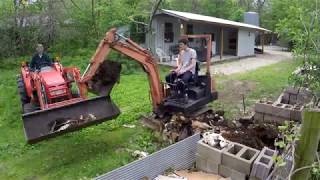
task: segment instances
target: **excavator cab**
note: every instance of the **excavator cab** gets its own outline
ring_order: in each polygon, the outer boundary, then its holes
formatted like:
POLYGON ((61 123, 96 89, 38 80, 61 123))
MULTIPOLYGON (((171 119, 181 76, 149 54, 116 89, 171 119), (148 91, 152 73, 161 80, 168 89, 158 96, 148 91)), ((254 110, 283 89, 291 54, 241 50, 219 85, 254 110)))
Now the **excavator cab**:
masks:
POLYGON ((182 112, 184 115, 189 116, 202 109, 206 105, 214 100, 216 100, 219 94, 215 91, 211 92, 212 79, 207 74, 201 75, 195 74, 191 80, 186 84, 182 88, 186 88, 181 92, 181 85, 178 78, 177 83, 169 85, 170 89, 170 95, 163 100, 162 107, 164 112, 169 113, 182 112))
POLYGON ((168 87, 166 91, 169 95, 165 98, 162 104, 162 108, 165 113, 180 112, 187 116, 193 115, 197 112, 205 109, 206 105, 211 102, 218 98, 218 93, 215 88, 215 82, 210 73, 211 49, 212 44, 211 43, 211 35, 207 34, 201 35, 184 35, 181 37, 189 39, 198 38, 205 39, 207 43, 206 72, 205 74, 199 74, 200 70, 201 62, 197 61, 196 64, 196 69, 195 73, 192 78, 188 83, 184 84, 179 78, 172 84, 167 83, 168 87))

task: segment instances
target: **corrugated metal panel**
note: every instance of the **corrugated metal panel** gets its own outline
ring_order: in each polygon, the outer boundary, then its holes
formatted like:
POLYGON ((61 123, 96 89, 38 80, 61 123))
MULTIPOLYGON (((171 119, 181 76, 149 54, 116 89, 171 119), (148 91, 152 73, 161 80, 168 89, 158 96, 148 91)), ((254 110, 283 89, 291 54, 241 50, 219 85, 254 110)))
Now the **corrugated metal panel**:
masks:
POLYGON ((200 139, 200 134, 196 134, 192 136, 185 139, 181 141, 154 153, 140 160, 135 161, 124 166, 114 170, 110 172, 95 178, 97 180, 139 180, 143 178, 143 177, 154 178, 158 175, 163 173, 166 169, 172 168, 176 170, 186 169, 192 167, 192 164, 195 162, 196 144, 200 139))
POLYGON ((270 30, 257 26, 244 23, 238 22, 233 21, 219 18, 208 16, 197 14, 186 12, 182 12, 171 10, 162 9, 161 12, 165 14, 178 17, 182 19, 187 20, 201 21, 214 23, 232 26, 238 27, 242 27, 252 29, 263 31, 267 31, 270 32, 270 30))

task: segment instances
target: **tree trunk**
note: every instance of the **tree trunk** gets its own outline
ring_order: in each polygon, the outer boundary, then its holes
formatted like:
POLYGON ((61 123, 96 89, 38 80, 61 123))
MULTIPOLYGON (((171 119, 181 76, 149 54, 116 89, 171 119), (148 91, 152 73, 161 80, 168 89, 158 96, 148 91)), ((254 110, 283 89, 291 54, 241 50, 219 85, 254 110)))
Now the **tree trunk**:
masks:
MULTIPOLYGON (((304 112, 303 119, 303 123, 301 129, 301 136, 300 140, 296 149, 295 158, 295 169, 297 169, 308 166, 312 165, 315 159, 320 138, 320 111, 318 110, 308 110, 304 112)), ((310 177, 310 168, 305 168, 307 169, 300 170, 295 173, 292 178, 294 180, 302 180, 309 179, 310 177)))
POLYGON ((92 11, 91 9, 92 17, 92 26, 94 34, 96 37, 97 39, 98 37, 96 22, 95 7, 95 0, 91 0, 92 6, 92 11))
POLYGON ((18 43, 20 38, 18 28, 18 7, 19 9, 18 5, 19 6, 16 0, 12 0, 14 1, 14 20, 13 35, 14 36, 13 39, 13 43, 12 43, 14 47, 13 48, 13 52, 12 52, 14 56, 16 56, 16 52, 18 43))
POLYGON ((198 0, 192 0, 192 8, 194 13, 199 13, 198 10, 198 0))
POLYGON ((54 43, 56 27, 55 26, 54 8, 54 5, 52 0, 49 0, 48 3, 48 37, 47 42, 48 40, 47 44, 48 43, 47 45, 49 46, 54 43))

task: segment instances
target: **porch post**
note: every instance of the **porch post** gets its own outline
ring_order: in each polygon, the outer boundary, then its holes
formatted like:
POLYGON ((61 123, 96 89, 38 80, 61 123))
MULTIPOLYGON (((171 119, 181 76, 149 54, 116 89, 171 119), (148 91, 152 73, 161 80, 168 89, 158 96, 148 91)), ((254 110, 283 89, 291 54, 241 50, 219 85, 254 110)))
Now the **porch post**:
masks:
POLYGON ((262 53, 264 53, 264 31, 262 31, 260 38, 260 43, 262 47, 262 53))
POLYGON ((223 29, 221 26, 220 33, 220 60, 222 60, 223 52, 223 43, 224 45, 223 38, 223 29))

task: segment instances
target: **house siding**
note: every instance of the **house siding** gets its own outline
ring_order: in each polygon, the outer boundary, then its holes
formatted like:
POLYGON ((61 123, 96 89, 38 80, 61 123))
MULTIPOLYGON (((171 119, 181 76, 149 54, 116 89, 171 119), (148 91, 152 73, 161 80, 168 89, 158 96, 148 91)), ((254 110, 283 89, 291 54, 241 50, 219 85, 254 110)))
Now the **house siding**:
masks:
MULTIPOLYGON (((223 27, 218 25, 199 22, 187 22, 178 18, 166 15, 160 15, 162 14, 154 16, 152 23, 152 32, 147 34, 147 48, 148 46, 155 55, 157 47, 162 50, 165 54, 170 56, 173 55, 169 48, 173 45, 177 45, 180 37, 180 26, 182 22, 186 27, 189 23, 193 25, 193 34, 214 34, 215 48, 215 55, 220 55, 221 35, 221 28, 223 28, 223 41, 224 39, 223 48, 223 53, 228 55, 232 55, 241 57, 246 56, 250 56, 254 55, 255 39, 255 30, 251 29, 243 28, 239 28, 223 27), (168 43, 164 41, 164 33, 165 23, 169 23, 167 22, 172 23, 173 27, 173 31, 174 35, 173 42, 168 43), (232 38, 236 38, 235 45, 230 45, 232 38), (235 47, 237 49, 231 49, 231 47, 235 47)), ((200 40, 196 40, 190 43, 190 47, 195 47, 200 40)))
POLYGON ((170 54, 169 50, 170 46, 177 44, 180 36, 180 24, 179 19, 168 16, 158 16, 152 20, 152 28, 154 33, 150 36, 154 36, 153 45, 151 46, 155 47, 151 50, 154 52, 156 52, 156 48, 159 48, 163 50, 166 54, 170 54), (165 23, 172 23, 173 25, 173 29, 174 37, 173 42, 168 43, 164 42, 164 29, 165 23))

